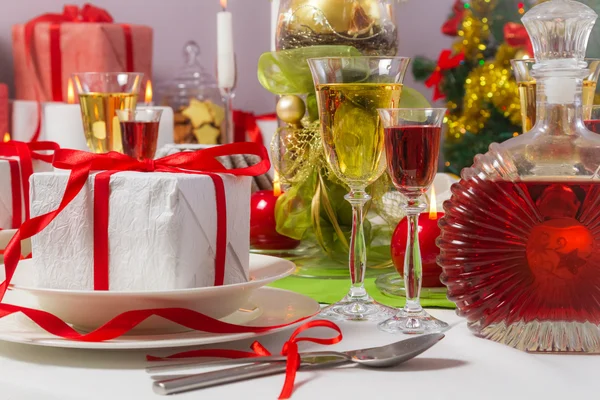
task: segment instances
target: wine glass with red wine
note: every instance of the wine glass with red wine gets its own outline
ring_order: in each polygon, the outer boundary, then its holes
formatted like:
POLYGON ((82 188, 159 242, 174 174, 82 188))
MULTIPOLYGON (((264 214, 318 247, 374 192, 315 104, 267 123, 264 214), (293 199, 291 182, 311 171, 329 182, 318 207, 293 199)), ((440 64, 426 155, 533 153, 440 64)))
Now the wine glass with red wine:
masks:
POLYGON ((449 328, 448 324, 431 316, 421 307, 419 298, 422 282, 422 262, 419 244, 419 230, 418 221, 420 213, 426 210, 422 197, 433 183, 438 167, 442 126, 446 109, 379 109, 384 128, 384 145, 386 154, 388 171, 397 190, 406 197, 405 213, 408 221, 407 245, 404 266, 404 276, 406 292, 406 304, 395 316, 379 324, 380 329, 387 332, 417 334, 442 332, 449 328))
POLYGON ((118 117, 120 122, 123 151, 123 153, 140 161, 154 159, 157 147, 160 119, 162 114, 162 110, 156 109, 125 109, 116 111, 118 117))

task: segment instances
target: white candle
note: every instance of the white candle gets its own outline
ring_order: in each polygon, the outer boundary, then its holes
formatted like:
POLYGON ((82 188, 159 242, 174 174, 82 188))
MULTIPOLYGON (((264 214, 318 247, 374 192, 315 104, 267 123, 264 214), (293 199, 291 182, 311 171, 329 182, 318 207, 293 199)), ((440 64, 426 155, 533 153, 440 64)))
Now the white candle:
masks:
POLYGON ((86 141, 82 123, 81 110, 79 104, 67 104, 59 102, 44 103, 43 114, 43 128, 44 133, 43 140, 53 141, 59 144, 61 148, 89 151, 86 141))
MULTIPOLYGON (((37 102, 33 101, 17 100, 12 100, 9 106, 11 110, 11 125, 10 129, 11 137, 14 140, 28 142, 32 139, 38 122, 38 113, 37 102)), ((43 134, 42 134, 39 139, 42 140, 43 134)))
POLYGON ((227 0, 221 0, 222 11, 217 14, 217 53, 218 84, 220 88, 233 88, 235 83, 235 63, 233 39, 232 14, 226 10, 227 0))
POLYGON ((271 3, 271 51, 276 51, 276 38, 278 25, 279 15, 280 0, 272 0, 271 3))

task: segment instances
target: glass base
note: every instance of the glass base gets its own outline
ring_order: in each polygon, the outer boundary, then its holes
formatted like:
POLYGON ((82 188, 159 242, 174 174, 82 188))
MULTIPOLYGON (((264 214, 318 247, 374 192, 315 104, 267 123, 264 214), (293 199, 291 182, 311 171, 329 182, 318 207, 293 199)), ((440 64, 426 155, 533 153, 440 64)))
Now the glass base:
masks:
MULTIPOLYGON (((384 294, 391 297, 399 297, 406 298, 406 292, 403 279, 395 270, 394 272, 383 274, 378 277, 375 282, 377 288, 384 294)), ((420 293, 420 299, 439 299, 446 300, 447 287, 422 287, 420 293)))
POLYGON ((424 310, 416 312, 409 312, 405 310, 402 310, 391 318, 379 324, 380 330, 390 333, 421 334, 438 333, 446 331, 451 327, 448 324, 433 317, 424 310))
POLYGON ((363 300, 352 299, 347 296, 339 302, 332 305, 322 311, 319 317, 338 321, 372 321, 377 322, 382 321, 392 316, 397 313, 397 309, 391 308, 376 302, 372 298, 368 296, 363 300))

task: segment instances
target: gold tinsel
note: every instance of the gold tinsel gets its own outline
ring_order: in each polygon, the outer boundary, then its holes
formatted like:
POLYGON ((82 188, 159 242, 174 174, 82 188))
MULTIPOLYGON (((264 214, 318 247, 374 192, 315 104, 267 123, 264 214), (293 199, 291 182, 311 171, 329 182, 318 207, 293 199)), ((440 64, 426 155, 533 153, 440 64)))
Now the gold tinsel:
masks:
MULTIPOLYGON (((487 62, 471 71, 465 82, 465 92, 462 115, 451 114, 448 118, 448 135, 451 140, 459 139, 461 134, 468 132, 475 133, 481 132, 491 115, 490 106, 497 108, 507 118, 514 124, 519 124, 521 120, 520 109, 520 104, 517 85, 512 76, 510 61, 514 57, 517 50, 503 43, 499 48, 495 60, 487 62)), ((457 107, 453 104, 449 104, 449 110, 457 107)))
POLYGON ((466 59, 472 61, 483 60, 483 53, 486 49, 486 43, 490 35, 490 27, 489 25, 492 12, 496 5, 497 0, 473 0, 470 4, 470 8, 466 10, 461 28, 458 32, 460 39, 454 44, 453 48, 456 53, 464 52, 466 59))
POLYGON ((448 141, 458 141, 465 132, 477 133, 481 131, 491 116, 491 111, 494 107, 505 115, 512 123, 519 124, 521 120, 520 105, 516 81, 512 78, 510 60, 515 57, 517 50, 505 44, 501 45, 498 50, 495 59, 491 61, 485 61, 484 53, 490 36, 490 20, 493 16, 493 11, 497 4, 498 0, 472 0, 465 14, 462 26, 458 33, 461 38, 453 45, 453 50, 457 53, 464 52, 466 60, 481 64, 472 70, 465 81, 465 94, 462 106, 462 113, 456 113, 460 106, 451 102, 447 104, 450 113, 446 119, 448 127, 448 141))

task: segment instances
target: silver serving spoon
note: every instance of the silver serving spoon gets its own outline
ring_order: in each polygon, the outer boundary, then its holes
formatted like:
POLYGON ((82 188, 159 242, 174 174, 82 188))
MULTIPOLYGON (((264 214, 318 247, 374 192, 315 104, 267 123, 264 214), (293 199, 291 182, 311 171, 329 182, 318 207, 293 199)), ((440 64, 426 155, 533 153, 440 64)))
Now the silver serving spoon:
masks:
MULTIPOLYGON (((301 354, 301 368, 336 366, 349 363, 354 363, 375 368, 383 368, 397 365, 413 358, 422 353, 444 338, 443 334, 437 333, 414 337, 384 346, 345 352, 317 352, 301 354)), ((281 373, 286 371, 285 357, 273 356, 234 360, 240 363, 253 363, 248 365, 191 375, 175 376, 166 377, 153 383, 153 389, 156 394, 167 395, 260 377, 281 373)))

